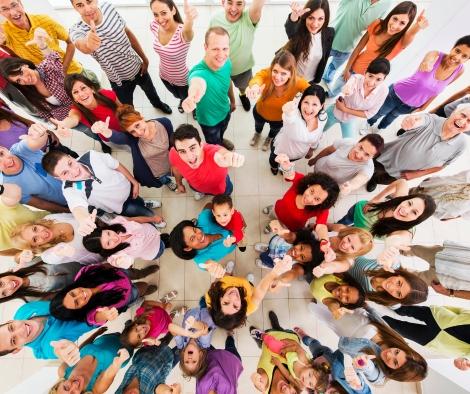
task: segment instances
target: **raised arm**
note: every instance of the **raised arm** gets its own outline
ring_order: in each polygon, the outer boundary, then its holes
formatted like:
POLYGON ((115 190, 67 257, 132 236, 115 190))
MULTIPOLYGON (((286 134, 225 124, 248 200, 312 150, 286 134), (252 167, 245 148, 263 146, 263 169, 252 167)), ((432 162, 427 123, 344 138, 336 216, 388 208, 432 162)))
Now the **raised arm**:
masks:
POLYGON ((203 78, 195 77, 190 80, 189 84, 188 93, 188 97, 183 101, 182 105, 185 112, 188 113, 192 112, 196 108, 196 104, 201 100, 204 95, 206 91, 207 87, 206 81, 203 78))
POLYGON ((184 9, 185 19, 184 21, 182 34, 185 41, 187 42, 191 42, 194 36, 193 25, 194 21, 198 15, 197 9, 193 6, 190 6, 188 0, 184 0, 184 9))
POLYGON ((406 196, 409 192, 409 188, 407 182, 403 179, 399 179, 386 186, 384 189, 370 200, 369 199, 369 203, 375 203, 384 202, 385 198, 389 196, 393 198, 396 197, 406 196))
POLYGON ((96 380, 95 384, 92 391, 93 394, 101 394, 106 392, 114 381, 114 379, 122 366, 130 357, 129 352, 123 348, 119 349, 117 357, 114 358, 111 364, 104 372, 100 374, 96 380))
POLYGON ((470 94, 470 85, 459 91, 450 97, 445 101, 438 106, 438 107, 431 110, 430 113, 435 113, 437 110, 437 108, 442 107, 459 99, 468 94, 470 94))
POLYGON ((264 6, 265 2, 265 0, 253 0, 249 9, 249 15, 250 19, 255 26, 260 20, 262 14, 262 10, 264 6))
POLYGON ((325 148, 321 151, 313 158, 308 161, 308 165, 311 166, 315 165, 318 160, 335 152, 336 150, 336 148, 332 145, 329 146, 325 148))
POLYGON ((344 71, 342 75, 344 80, 346 81, 348 80, 350 75, 350 71, 357 58, 364 48, 369 40, 369 34, 370 33, 366 32, 356 46, 351 55, 345 67, 344 71))
POLYGON ((99 48, 101 44, 101 38, 97 35, 96 27, 94 21, 89 21, 90 31, 82 38, 77 39, 73 43, 78 50, 85 54, 91 54, 99 48))
POLYGON ((429 24, 428 20, 427 19, 424 14, 426 10, 422 10, 418 17, 416 21, 408 30, 405 34, 403 38, 402 43, 403 47, 405 48, 412 43, 415 37, 418 32, 427 28, 429 24))

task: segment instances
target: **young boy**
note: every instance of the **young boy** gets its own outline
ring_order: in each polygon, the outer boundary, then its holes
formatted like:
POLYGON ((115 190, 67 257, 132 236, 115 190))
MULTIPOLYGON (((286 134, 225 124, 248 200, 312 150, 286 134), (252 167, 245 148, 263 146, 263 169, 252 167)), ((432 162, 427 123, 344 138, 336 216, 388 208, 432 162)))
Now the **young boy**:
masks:
POLYGON ((245 252, 246 248, 244 240, 244 231, 246 227, 245 221, 241 213, 234 209, 232 198, 227 195, 215 195, 212 201, 212 212, 215 219, 218 224, 230 231, 234 235, 227 237, 224 241, 224 245, 228 247, 235 243, 237 244, 241 252, 245 252))

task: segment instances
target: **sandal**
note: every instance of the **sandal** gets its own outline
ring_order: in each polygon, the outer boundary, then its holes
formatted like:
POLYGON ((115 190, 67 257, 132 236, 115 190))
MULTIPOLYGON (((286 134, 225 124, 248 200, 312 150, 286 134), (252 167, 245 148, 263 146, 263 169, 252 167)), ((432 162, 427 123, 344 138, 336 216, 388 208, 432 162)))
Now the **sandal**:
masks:
POLYGON ((172 290, 164 295, 159 301, 162 303, 166 304, 170 303, 173 299, 175 299, 178 293, 176 290, 172 290))
POLYGON ((171 318, 174 319, 180 316, 182 316, 186 313, 188 309, 186 306, 184 306, 177 308, 173 309, 170 313, 171 318))

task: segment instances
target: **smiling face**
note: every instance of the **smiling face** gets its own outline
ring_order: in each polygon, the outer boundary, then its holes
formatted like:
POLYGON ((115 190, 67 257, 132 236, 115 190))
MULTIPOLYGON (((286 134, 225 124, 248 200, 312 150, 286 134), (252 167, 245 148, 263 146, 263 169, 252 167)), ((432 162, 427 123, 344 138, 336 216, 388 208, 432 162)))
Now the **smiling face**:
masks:
POLYGON ((121 244, 121 238, 119 234, 114 231, 110 230, 103 230, 100 240, 101 245, 103 249, 110 250, 114 249, 115 248, 121 244))
POLYGON ((10 151, 4 147, 0 146, 0 171, 7 175, 13 175, 18 173, 21 171, 23 164, 20 158, 10 153, 10 151))
POLYGON ((133 123, 128 127, 126 129, 130 134, 137 138, 149 139, 150 130, 149 129, 148 123, 143 119, 142 119, 133 123))
POLYGON ((226 62, 228 58, 230 53, 229 40, 229 36, 225 34, 220 35, 213 32, 208 35, 207 42, 208 43, 204 43, 205 55, 204 59, 208 67, 213 70, 217 70, 223 67, 226 62))
POLYGON ((355 288, 351 286, 347 285, 339 285, 331 292, 335 299, 336 299, 340 302, 345 305, 358 303, 359 299, 359 291, 355 288))
POLYGON ((394 298, 398 299, 402 299, 408 296, 411 290, 410 284, 404 277, 400 275, 396 275, 383 280, 380 286, 389 294, 394 298))
POLYGON ((161 2, 157 0, 152 3, 151 8, 155 20, 163 30, 169 30, 175 25, 174 16, 176 13, 176 8, 170 9, 166 3, 161 2))
POLYGON ((296 394, 297 392, 296 388, 284 377, 278 368, 276 368, 272 376, 271 390, 268 392, 271 394, 296 394))
POLYGON ((82 165, 75 159, 67 155, 59 159, 54 170, 53 176, 54 176, 62 181, 76 181, 86 179, 90 176, 89 175, 85 167, 82 165))
POLYGON ((202 145, 194 138, 189 139, 181 140, 175 140, 175 148, 178 153, 180 157, 190 168, 194 169, 198 168, 201 164, 203 160, 203 152, 202 145))
POLYGON ((361 250, 364 246, 360 238, 357 234, 349 234, 342 238, 339 243, 338 246, 339 251, 344 253, 347 254, 354 254, 361 250))
POLYGON ((387 366, 391 369, 397 369, 403 366, 407 362, 406 353, 402 350, 398 348, 387 348, 389 349, 382 350, 380 354, 381 358, 387 366))
POLYGON ((455 134, 470 131, 470 107, 467 105, 462 108, 458 108, 452 112, 452 113, 449 117, 444 124, 444 130, 450 133, 455 134))
POLYGON ((29 67, 29 66, 24 64, 20 67, 19 72, 17 75, 11 75, 8 79, 12 82, 21 85, 34 85, 38 82, 39 78, 39 75, 37 71, 30 68, 29 67))
POLYGON ((318 114, 322 109, 323 107, 320 101, 320 99, 316 96, 309 95, 304 97, 301 103, 301 114, 303 119, 307 122, 318 116, 318 114))
POLYGON ((21 232, 22 239, 32 247, 39 247, 52 241, 54 237, 53 233, 50 229, 43 225, 38 224, 26 225, 21 232))
POLYGON ((272 81, 274 85, 274 86, 279 87, 284 85, 288 82, 291 77, 292 73, 288 70, 283 68, 278 64, 274 64, 272 68, 271 75, 272 73, 272 81))
POLYGON ((8 276, 1 277, 0 280, 0 298, 3 298, 8 297, 15 293, 18 289, 20 289, 23 284, 23 279, 17 276, 13 275, 6 275, 8 276))
POLYGON ((27 17, 23 6, 20 0, 0 0, 0 14, 13 24, 20 27, 27 24, 27 17))
POLYGON ((57 394, 80 394, 84 392, 85 388, 85 384, 84 377, 79 375, 74 375, 74 370, 68 379, 60 383, 57 389, 57 394))
POLYGON ((452 66, 456 67, 461 64, 465 63, 470 57, 470 47, 466 45, 462 44, 463 45, 458 45, 452 48, 452 49, 447 58, 447 63, 452 66))
POLYGON ((206 248, 209 244, 209 239, 205 235, 202 230, 196 227, 190 227, 188 226, 183 229, 183 235, 186 246, 183 250, 189 251, 194 249, 197 250, 206 248))
POLYGON ((240 295, 238 288, 234 287, 229 287, 231 288, 227 288, 223 296, 221 297, 220 302, 222 312, 226 315, 231 315, 236 313, 240 310, 241 306, 241 302, 240 295))
POLYGON ((101 18, 101 14, 99 9, 97 0, 71 0, 73 8, 77 11, 85 22, 89 24, 92 20, 97 24, 101 18))
POLYGON ((299 378, 302 383, 303 386, 310 389, 314 390, 318 382, 314 369, 310 367, 306 367, 301 370, 299 374, 299 378))
POLYGON ((419 198, 420 197, 417 197, 402 201, 395 209, 393 212, 393 218, 400 221, 407 222, 413 221, 419 218, 425 209, 425 205, 423 199, 419 198))
POLYGON ((224 227, 230 222, 234 213, 234 208, 229 208, 231 207, 227 204, 219 204, 213 206, 212 211, 213 214, 217 223, 224 227))
POLYGON ((85 306, 89 301, 92 296, 92 289, 79 287, 69 291, 65 296, 63 302, 63 306, 68 309, 72 310, 79 309, 85 306))
POLYGON ((222 0, 222 4, 224 8, 226 20, 232 23, 233 23, 239 20, 241 17, 243 13, 245 5, 245 2, 242 0, 222 0))
POLYGON ((366 72, 364 76, 364 88, 371 90, 375 89, 378 86, 382 83, 383 83, 386 77, 386 75, 382 73, 373 74, 368 72, 366 72))
POLYGON ((186 370, 192 372, 196 370, 199 364, 201 356, 201 351, 199 347, 192 338, 185 348, 183 352, 183 356, 182 361, 185 366, 186 370))
POLYGON ((302 263, 306 263, 312 261, 313 257, 311 245, 299 243, 301 244, 294 245, 292 248, 288 250, 287 254, 291 256, 295 261, 302 263))
POLYGON ((316 184, 308 187, 304 192, 302 196, 302 202, 305 206, 310 205, 308 206, 313 206, 318 205, 324 202, 328 196, 328 194, 320 185, 316 184))
POLYGON ((133 326, 133 328, 129 331, 128 336, 128 341, 131 345, 136 346, 141 344, 143 339, 145 339, 147 335, 150 330, 150 323, 146 322, 142 324, 137 324, 133 326))
POLYGON ((396 14, 391 16, 388 23, 387 28, 387 32, 389 35, 393 35, 397 34, 403 30, 406 27, 409 22, 409 18, 408 14, 396 14))
POLYGON ((76 81, 72 87, 72 96, 74 101, 79 104, 83 105, 85 108, 92 109, 98 104, 94 95, 94 90, 90 87, 80 81, 76 81))
POLYGON ((319 32, 322 28, 325 22, 325 13, 323 9, 319 8, 311 13, 306 19, 305 21, 307 29, 311 34, 315 34, 319 32))
POLYGON ((348 155, 348 159, 354 162, 363 163, 368 161, 374 158, 377 153, 377 149, 368 140, 364 140, 358 142, 350 151, 348 155))
POLYGON ((0 352, 7 351, 11 351, 15 353, 21 349, 25 345, 33 341, 40 333, 41 327, 37 320, 32 319, 30 320, 14 320, 6 323, 0 326, 0 352))

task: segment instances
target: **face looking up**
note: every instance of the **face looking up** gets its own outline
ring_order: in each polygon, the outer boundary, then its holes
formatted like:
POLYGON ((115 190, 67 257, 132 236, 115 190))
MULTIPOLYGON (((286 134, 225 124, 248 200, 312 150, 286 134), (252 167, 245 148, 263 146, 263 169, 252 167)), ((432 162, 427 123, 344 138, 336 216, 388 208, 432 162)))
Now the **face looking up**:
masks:
POLYGON ((345 305, 358 303, 359 299, 359 291, 354 287, 347 285, 339 285, 331 292, 335 298, 343 304, 345 305))
POLYGON ((27 21, 26 13, 22 4, 20 0, 0 0, 0 14, 5 18, 12 23, 17 26, 24 26, 27 21))
POLYGON ((29 320, 14 320, 6 323, 0 326, 0 351, 11 351, 14 353, 18 352, 23 346, 33 341, 40 333, 41 327, 38 321, 34 319, 29 320))
POLYGON ((366 72, 364 76, 364 87, 371 90, 375 89, 378 86, 385 80, 386 76, 385 74, 381 73, 374 74, 367 72, 366 72))
POLYGON ((409 18, 408 14, 396 14, 391 16, 388 23, 387 28, 387 32, 389 35, 393 35, 397 34, 402 31, 406 27, 409 22, 409 18))
POLYGON ((127 131, 132 135, 137 138, 142 138, 146 140, 150 140, 149 136, 150 132, 147 122, 143 119, 141 119, 131 124, 126 130, 127 131))
POLYGON ((100 241, 102 248, 107 250, 111 250, 115 248, 121 244, 121 238, 119 234, 114 231, 110 230, 104 230, 101 236, 100 241))
POLYGON ((319 8, 318 9, 314 11, 307 17, 305 21, 307 29, 311 34, 315 34, 319 32, 322 28, 325 22, 325 14, 323 9, 319 8))
POLYGON ((152 3, 151 8, 155 20, 158 24, 163 30, 167 30, 171 28, 175 24, 174 19, 176 12, 176 8, 170 9, 166 3, 161 2, 157 0, 152 3))
POLYGON ((80 309, 86 305, 90 300, 92 296, 92 289, 79 287, 69 291, 65 296, 63 302, 64 307, 71 310, 80 309))
POLYGON ((272 73, 272 81, 275 87, 280 87, 284 85, 288 82, 292 75, 290 71, 281 67, 278 63, 273 65, 271 75, 272 73))
POLYGON ((361 250, 364 246, 364 245, 361 241, 360 237, 356 234, 349 234, 342 238, 338 246, 339 251, 340 251, 346 254, 354 254, 361 250))
POLYGON ((318 96, 309 95, 304 97, 301 103, 301 114, 304 120, 307 122, 318 116, 318 114, 322 109, 323 107, 318 96))
POLYGON ((238 288, 234 287, 230 287, 226 289, 226 290, 223 296, 221 297, 220 302, 222 312, 226 315, 231 315, 236 313, 240 310, 241 306, 241 302, 240 295, 238 288))
POLYGON ((328 192, 323 189, 320 185, 316 184, 308 187, 305 191, 302 196, 302 202, 305 206, 310 205, 308 206, 313 206, 322 204, 326 199, 328 196, 328 192))
POLYGON ((348 159, 355 162, 361 163, 366 162, 374 158, 377 153, 377 149, 368 140, 364 140, 358 142, 350 151, 348 155, 348 159))
POLYGON ((193 341, 195 340, 190 340, 189 344, 184 348, 183 355, 183 362, 187 370, 192 372, 192 371, 196 370, 197 367, 199 363, 201 355, 201 352, 199 346, 193 341))
POLYGON ((8 297, 14 294, 17 290, 21 288, 23 284, 23 279, 17 276, 13 275, 6 275, 8 276, 1 277, 0 280, 0 299, 8 297))
POLYGON ((224 8, 225 12, 225 16, 228 21, 232 23, 238 21, 241 17, 244 10, 245 4, 246 3, 242 0, 222 0, 222 4, 224 8))
POLYGON ((101 13, 99 9, 97 0, 72 0, 72 5, 74 8, 80 15, 85 22, 89 24, 93 20, 97 25, 100 21, 101 17, 101 13))
POLYGON ((202 230, 196 227, 188 227, 183 228, 183 235, 186 246, 184 250, 189 251, 194 249, 197 250, 203 249, 207 247, 209 243, 209 239, 205 235, 202 230))
POLYGON ((73 99, 76 103, 81 105, 88 109, 93 109, 97 104, 96 98, 95 98, 93 89, 80 81, 76 81, 72 87, 72 95, 73 99))
POLYGON ((38 247, 52 241, 54 237, 53 233, 50 229, 43 225, 38 224, 26 225, 21 232, 21 238, 26 242, 32 247, 38 247))
POLYGON ((458 108, 454 110, 446 121, 444 125, 444 129, 448 132, 455 134, 470 131, 470 106, 466 105, 462 108, 458 108))
POLYGON ((180 157, 190 168, 194 169, 198 168, 201 164, 203 159, 203 154, 202 145, 194 138, 189 139, 181 140, 175 140, 175 148, 178 153, 180 157))
POLYGON ((135 346, 141 344, 143 339, 145 339, 147 335, 150 330, 150 325, 146 322, 147 323, 139 324, 135 325, 129 332, 128 335, 128 339, 129 343, 134 345, 135 346))
POLYGON ((229 204, 224 203, 226 204, 213 205, 212 212, 215 219, 217 223, 224 227, 230 222, 234 213, 234 207, 230 208, 229 204))
POLYGON ((381 286, 385 291, 393 297, 397 299, 402 299, 408 296, 411 290, 410 284, 404 277, 400 275, 395 275, 397 276, 392 276, 382 281, 381 286))
POLYGON ((389 348, 381 351, 380 356, 386 365, 391 369, 397 369, 403 366, 407 361, 406 353, 402 350, 398 348, 389 348))
POLYGON ((407 200, 402 201, 395 209, 393 212, 393 218, 400 221, 407 222, 413 221, 419 218, 422 214, 425 208, 425 204, 423 200, 419 197, 415 197, 407 200))
POLYGON ((228 58, 230 53, 229 40, 229 36, 225 34, 221 35, 211 32, 208 37, 207 43, 204 44, 205 52, 205 61, 208 67, 214 70, 217 70, 223 67, 226 62, 228 58))
POLYGON ((70 156, 66 155, 59 159, 54 169, 53 176, 57 178, 62 181, 77 181, 87 179, 89 176, 89 174, 84 166, 82 165, 75 159, 70 156))
POLYGON ((294 245, 292 248, 288 250, 287 254, 291 256, 295 261, 302 263, 306 263, 311 262, 313 258, 312 249, 310 245, 299 243, 301 244, 294 245))
POLYGON ((31 69, 28 65, 24 64, 25 65, 22 65, 19 71, 19 74, 13 76, 13 75, 8 78, 11 82, 21 85, 34 85, 38 82, 39 78, 39 73, 35 70, 31 69))
POLYGON ((7 175, 13 175, 18 173, 21 171, 23 164, 21 160, 16 156, 10 153, 10 152, 7 148, 0 146, 0 172, 1 172, 7 175))

